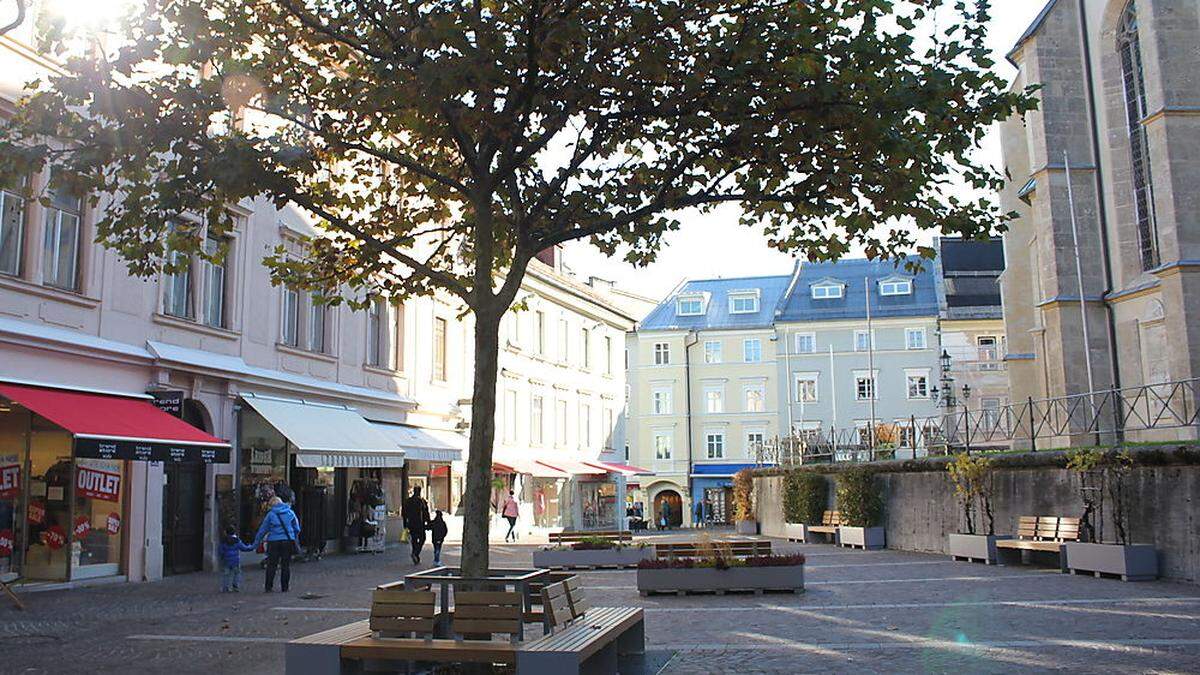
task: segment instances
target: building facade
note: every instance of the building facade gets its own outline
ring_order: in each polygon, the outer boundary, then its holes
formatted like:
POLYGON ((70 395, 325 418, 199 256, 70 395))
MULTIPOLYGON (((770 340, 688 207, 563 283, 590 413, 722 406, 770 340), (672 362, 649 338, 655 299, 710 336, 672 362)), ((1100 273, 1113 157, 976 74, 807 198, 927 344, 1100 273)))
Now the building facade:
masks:
MULTIPOLYGON (((1200 32, 1200 6, 1189 0, 1053 0, 1046 6, 1008 56, 1019 70, 1013 86, 1039 85, 1039 108, 1010 120, 1000 127, 1005 167, 1012 179, 1001 195, 1002 206, 1020 213, 1005 235, 1006 270, 1002 280, 1012 398, 1018 401, 1193 379, 1200 367, 1200 324, 1194 304, 1186 301, 1200 286, 1200 239, 1195 226, 1200 213, 1200 142, 1198 108, 1200 57, 1194 48, 1200 32)), ((1194 437, 1194 429, 1139 432, 1134 441, 1194 437)), ((1063 443, 1084 442, 1092 435, 1081 432, 1058 440, 1063 443)))

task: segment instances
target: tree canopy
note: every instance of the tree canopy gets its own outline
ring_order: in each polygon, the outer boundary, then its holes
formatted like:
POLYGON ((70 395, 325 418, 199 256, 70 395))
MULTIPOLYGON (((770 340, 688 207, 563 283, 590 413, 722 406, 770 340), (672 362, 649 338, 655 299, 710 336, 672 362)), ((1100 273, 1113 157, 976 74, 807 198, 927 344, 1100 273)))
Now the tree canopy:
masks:
MULTIPOLYGON (((579 238, 636 263, 649 262, 683 210, 737 203, 744 222, 764 225, 772 247, 812 259, 836 258, 861 245, 872 258, 912 252, 920 227, 976 237, 1002 225, 1008 217, 987 200, 956 197, 946 187, 959 183, 990 192, 1004 177, 972 156, 988 125, 1033 105, 1030 92, 1011 92, 994 72, 984 38, 990 10, 987 0, 640 0, 163 0, 129 18, 115 44, 72 59, 18 109, 0 136, 0 172, 29 171, 52 162, 57 176, 94 196, 118 196, 97 218, 97 239, 121 252, 135 274, 155 274, 172 248, 210 257, 196 228, 176 227, 183 215, 199 216, 217 236, 234 225, 227 206, 256 197, 311 213, 324 235, 309 239, 305 253, 269 259, 277 281, 308 289, 341 289, 330 298, 360 305, 377 296, 404 297, 443 290, 461 298, 492 338, 475 343, 495 360, 495 324, 513 302, 530 258, 545 248, 579 238)), ((467 530, 480 527, 487 491, 477 459, 490 467, 491 423, 474 424, 467 493, 480 492, 478 515, 468 503, 467 530)), ((476 414, 494 412, 494 364, 476 356, 476 414)))

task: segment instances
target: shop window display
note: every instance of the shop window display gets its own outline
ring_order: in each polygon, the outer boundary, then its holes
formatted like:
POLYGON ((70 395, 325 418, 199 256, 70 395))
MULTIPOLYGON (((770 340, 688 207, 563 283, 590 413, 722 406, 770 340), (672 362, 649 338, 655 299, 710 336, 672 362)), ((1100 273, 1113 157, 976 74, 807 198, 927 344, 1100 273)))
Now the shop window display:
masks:
POLYGON ((536 478, 532 479, 532 499, 535 525, 539 527, 562 527, 561 485, 558 479, 536 478))
POLYGON ((26 476, 25 461, 29 415, 23 411, 9 409, 0 414, 0 574, 20 571, 24 549, 23 545, 26 520, 23 514, 22 496, 26 489, 24 482, 26 476))
POLYGON ((582 507, 583 527, 587 529, 612 528, 616 526, 616 484, 609 482, 590 482, 580 484, 583 502, 582 507))
POLYGON ((243 409, 241 415, 241 435, 243 443, 240 455, 241 497, 240 533, 243 540, 252 540, 266 511, 266 504, 275 494, 275 485, 287 482, 287 440, 255 412, 243 409))
POLYGON ((118 574, 122 539, 124 530, 121 507, 126 487, 125 461, 115 460, 81 459, 77 459, 74 487, 74 514, 71 521, 72 535, 71 554, 72 578, 118 574))

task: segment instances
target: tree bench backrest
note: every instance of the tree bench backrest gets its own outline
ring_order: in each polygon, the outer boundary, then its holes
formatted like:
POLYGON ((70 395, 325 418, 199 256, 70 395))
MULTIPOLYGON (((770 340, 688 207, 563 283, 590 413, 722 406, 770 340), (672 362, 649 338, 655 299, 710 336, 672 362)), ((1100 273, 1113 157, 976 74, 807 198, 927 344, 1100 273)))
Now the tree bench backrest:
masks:
POLYGON ((542 603, 547 621, 552 628, 562 627, 583 616, 591 606, 583 591, 578 576, 573 576, 562 581, 546 585, 542 590, 542 603))
POLYGON ((1017 534, 1019 539, 1047 541, 1078 541, 1080 533, 1079 519, 1072 517, 1046 516, 1021 516, 1018 521, 1018 529, 1017 534))
POLYGON ((515 592, 491 591, 455 591, 452 628, 456 636, 478 636, 498 634, 507 635, 512 642, 516 640, 523 621, 523 603, 522 594, 515 592))
POLYGON ((841 517, 839 511, 832 510, 830 511, 824 511, 822 515, 822 520, 821 524, 825 526, 841 526, 841 517))
POLYGON ((413 636, 431 638, 436 620, 435 593, 431 591, 411 591, 399 590, 394 583, 377 588, 373 593, 369 625, 371 630, 379 632, 381 637, 406 637, 413 636))

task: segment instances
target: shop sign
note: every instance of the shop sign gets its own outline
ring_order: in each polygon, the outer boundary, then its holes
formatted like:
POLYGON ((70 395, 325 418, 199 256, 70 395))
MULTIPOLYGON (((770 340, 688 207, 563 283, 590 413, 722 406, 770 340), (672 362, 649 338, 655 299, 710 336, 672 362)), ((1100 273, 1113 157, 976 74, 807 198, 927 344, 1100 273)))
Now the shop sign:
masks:
POLYGON ((53 525, 42 532, 42 541, 52 550, 57 550, 63 547, 66 542, 66 535, 62 528, 57 525, 53 525))
POLYGON ((121 518, 119 514, 114 512, 109 514, 106 521, 106 530, 109 535, 115 535, 119 534, 121 525, 121 518))
POLYGON ((85 515, 76 517, 73 532, 75 539, 80 539, 86 535, 91 529, 91 522, 89 517, 85 515))
POLYGON ((44 503, 35 501, 29 503, 27 509, 27 519, 30 524, 37 525, 44 523, 46 515, 44 503))
POLYGON ((226 446, 184 445, 163 441, 89 438, 81 437, 75 439, 75 456, 81 458, 91 458, 112 460, 161 461, 180 461, 214 463, 228 463, 230 459, 230 448, 226 446))
POLYGON ((0 531, 0 557, 8 557, 12 554, 14 546, 14 534, 12 529, 5 529, 0 531))
POLYGON ((5 465, 0 465, 0 499, 14 499, 20 494, 20 464, 7 464, 5 465))
POLYGON ((83 497, 99 499, 114 502, 119 502, 121 478, 120 474, 79 466, 77 473, 77 494, 83 497))
POLYGON ((182 407, 184 399, 184 392, 176 390, 169 390, 167 391, 155 391, 149 392, 153 399, 153 404, 162 411, 174 417, 182 418, 182 407))

